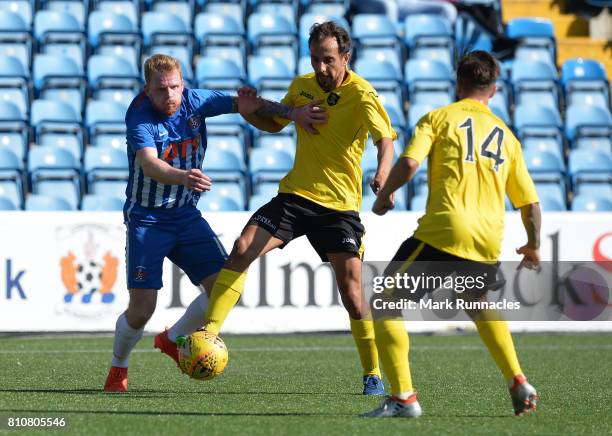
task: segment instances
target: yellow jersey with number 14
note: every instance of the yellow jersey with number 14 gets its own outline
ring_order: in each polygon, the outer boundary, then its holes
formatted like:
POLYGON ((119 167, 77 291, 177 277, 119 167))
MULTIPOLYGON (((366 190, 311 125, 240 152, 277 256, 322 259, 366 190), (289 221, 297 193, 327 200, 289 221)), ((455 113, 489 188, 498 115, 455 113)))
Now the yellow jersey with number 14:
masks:
MULTIPOLYGON (((330 92, 323 91, 317 83, 314 73, 299 76, 293 80, 286 95, 281 102, 292 107, 304 105, 322 99, 321 106, 325 108, 329 116, 327 124, 315 126, 320 134, 314 136, 297 125, 297 142, 294 166, 280 182, 279 192, 296 194, 325 207, 340 211, 359 211, 362 197, 362 173, 360 164, 369 131, 375 143, 383 137, 395 139, 396 135, 391 126, 390 120, 374 89, 367 81, 351 71, 347 71, 345 79, 341 86, 330 92)), ((276 123, 284 125, 290 123, 287 119, 275 118, 276 123)))
POLYGON ((487 106, 475 100, 465 99, 456 103, 434 110, 423 117, 417 124, 413 138, 402 155, 421 162, 428 156, 428 183, 429 191, 425 214, 419 221, 414 237, 440 250, 465 259, 484 262, 495 262, 499 257, 504 230, 505 207, 504 192, 516 208, 539 201, 533 182, 527 171, 519 142, 503 121, 493 114, 487 106))

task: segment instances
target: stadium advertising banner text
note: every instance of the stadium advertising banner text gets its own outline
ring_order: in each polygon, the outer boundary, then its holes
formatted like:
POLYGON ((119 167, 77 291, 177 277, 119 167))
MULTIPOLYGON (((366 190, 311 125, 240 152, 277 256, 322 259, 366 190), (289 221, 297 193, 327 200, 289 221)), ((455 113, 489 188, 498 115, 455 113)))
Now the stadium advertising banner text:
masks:
MULTIPOLYGON (((120 213, 5 213, 0 216, 0 331, 113 331, 117 317, 127 307, 127 295, 125 273, 125 230, 120 213)), ((612 330, 612 321, 607 321, 612 299, 609 291, 612 256, 612 214, 553 213, 544 215, 541 252, 544 262, 540 280, 528 280, 512 273, 519 258, 514 251, 526 241, 518 212, 506 216, 506 230, 501 257, 505 279, 504 300, 513 301, 531 298, 541 290, 542 296, 551 299, 551 281, 564 281, 568 271, 576 270, 581 278, 586 267, 601 278, 594 293, 587 289, 595 304, 582 318, 593 321, 570 321, 572 317, 549 308, 542 308, 537 316, 511 316, 513 330, 612 330)), ((304 237, 291 242, 284 250, 275 250, 254 263, 250 268, 243 297, 224 325, 225 333, 262 333, 349 330, 348 317, 340 302, 331 268, 322 262, 304 237)), ((366 265, 379 265, 383 269, 401 242, 413 233, 419 214, 398 212, 381 217, 363 213, 362 219, 366 228, 365 247, 366 265)), ((179 270, 166 260, 164 272, 164 287, 160 290, 156 312, 147 326, 147 331, 158 332, 178 319, 185 307, 199 292, 179 270)), ((228 252, 250 214, 246 213, 208 214, 207 218, 228 252)), ((465 317, 437 316, 434 311, 407 318, 409 331, 430 331, 472 326, 465 317)), ((364 285, 370 294, 375 283, 364 268, 364 285)))

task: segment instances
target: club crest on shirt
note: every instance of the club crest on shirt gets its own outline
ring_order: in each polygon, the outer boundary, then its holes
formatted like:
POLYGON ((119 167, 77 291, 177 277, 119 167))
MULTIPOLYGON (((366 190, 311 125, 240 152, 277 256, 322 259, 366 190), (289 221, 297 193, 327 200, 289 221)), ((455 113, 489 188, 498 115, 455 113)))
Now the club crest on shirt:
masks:
POLYGON ((197 129, 200 127, 201 123, 201 119, 199 115, 194 115, 187 119, 189 128, 193 130, 197 129))
POLYGON ((329 106, 333 106, 337 104, 340 98, 341 97, 337 94, 333 92, 331 92, 328 96, 326 101, 329 106))

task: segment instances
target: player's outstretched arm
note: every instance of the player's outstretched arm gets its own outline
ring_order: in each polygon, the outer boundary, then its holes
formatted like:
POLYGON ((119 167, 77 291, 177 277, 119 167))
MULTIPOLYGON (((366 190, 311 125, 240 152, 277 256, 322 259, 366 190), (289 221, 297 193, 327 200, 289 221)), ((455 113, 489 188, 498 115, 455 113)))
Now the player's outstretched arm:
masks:
POLYGON ((175 168, 164 161, 157 156, 157 150, 152 147, 147 147, 137 151, 136 158, 139 162, 143 170, 145 176, 149 177, 158 182, 169 185, 183 185, 187 188, 197 192, 210 191, 212 183, 210 177, 201 172, 199 169, 183 170, 175 168))
POLYGON ((416 160, 406 157, 400 157, 392 169, 385 183, 378 193, 377 198, 371 210, 378 215, 383 215, 394 207, 392 195, 397 189, 412 179, 418 168, 419 164, 416 160))
POLYGON ((377 169, 374 177, 370 184, 372 190, 376 195, 386 181, 390 172, 394 154, 394 146, 391 138, 382 138, 375 144, 378 149, 377 159, 378 161, 377 169))
POLYGON ((238 90, 238 97, 234 97, 234 110, 242 115, 245 120, 254 126, 261 130, 273 133, 280 131, 284 126, 274 121, 273 118, 283 118, 294 122, 299 125, 311 134, 318 134, 317 130, 314 126, 318 124, 323 124, 327 122, 327 114, 324 108, 320 107, 321 101, 312 102, 304 106, 292 107, 280 103, 257 97, 255 88, 244 87, 238 90))
POLYGON ((539 203, 531 203, 520 208, 522 222, 526 231, 528 240, 527 244, 517 249, 516 252, 523 255, 523 258, 518 267, 519 268, 536 269, 539 267, 540 257, 539 249, 540 245, 541 211, 539 203))

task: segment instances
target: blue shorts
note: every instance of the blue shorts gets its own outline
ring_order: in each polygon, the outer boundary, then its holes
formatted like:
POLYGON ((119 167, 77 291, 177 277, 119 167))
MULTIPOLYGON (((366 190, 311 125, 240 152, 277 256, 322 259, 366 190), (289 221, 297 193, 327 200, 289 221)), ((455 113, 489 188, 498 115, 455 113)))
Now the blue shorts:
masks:
POLYGON ((127 222, 126 269, 128 289, 159 289, 163 287, 162 276, 162 267, 165 256, 185 272, 194 285, 199 286, 203 279, 219 271, 227 258, 227 254, 216 235, 197 208, 190 206, 160 211, 139 207, 132 208, 127 222))

